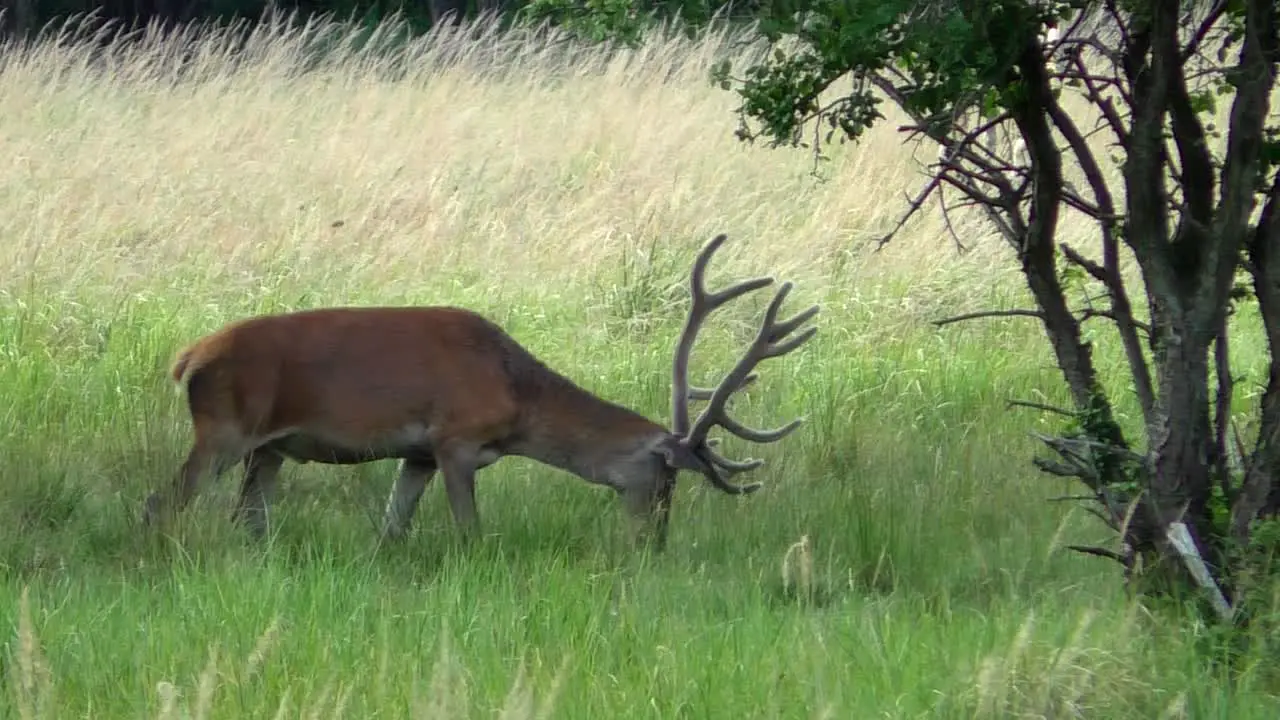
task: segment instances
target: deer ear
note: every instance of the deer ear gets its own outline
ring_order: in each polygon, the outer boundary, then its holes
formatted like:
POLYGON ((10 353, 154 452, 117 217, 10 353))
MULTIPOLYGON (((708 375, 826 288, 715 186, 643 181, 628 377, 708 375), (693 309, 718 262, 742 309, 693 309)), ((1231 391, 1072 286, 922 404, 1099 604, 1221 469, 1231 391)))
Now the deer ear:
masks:
POLYGON ((654 446, 653 452, 662 455, 667 466, 674 469, 701 472, 705 472, 706 462, 676 436, 669 435, 654 446))

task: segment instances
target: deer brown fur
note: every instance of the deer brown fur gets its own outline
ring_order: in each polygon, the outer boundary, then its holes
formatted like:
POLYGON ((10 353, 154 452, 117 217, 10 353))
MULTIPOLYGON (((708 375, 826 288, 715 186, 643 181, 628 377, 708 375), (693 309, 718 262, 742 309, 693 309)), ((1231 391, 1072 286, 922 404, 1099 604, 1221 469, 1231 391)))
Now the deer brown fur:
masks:
POLYGON ((716 454, 706 435, 713 424, 754 442, 774 442, 798 427, 799 419, 771 432, 743 427, 723 412, 730 395, 756 379, 750 370, 761 360, 790 352, 814 335, 814 327, 783 341, 818 311, 817 305, 782 323, 775 318, 791 284, 782 285, 769 307, 759 335, 738 364, 713 392, 688 385, 688 355, 699 327, 712 310, 741 295, 772 283, 772 277, 750 280, 710 295, 702 285, 707 261, 726 236, 720 235, 707 244, 695 262, 692 277, 693 306, 677 347, 673 371, 673 426, 671 430, 629 409, 596 396, 542 363, 496 324, 469 310, 450 307, 329 308, 257 317, 235 322, 197 341, 180 353, 171 370, 174 382, 185 386, 196 439, 169 492, 150 495, 143 518, 149 523, 190 503, 204 474, 220 475, 239 461, 245 468, 236 515, 258 536, 266 530, 269 502, 283 461, 353 464, 396 457, 402 464, 385 509, 382 533, 395 538, 407 530, 425 486, 438 469, 443 476, 453 517, 467 535, 479 529, 473 474, 507 454, 528 457, 616 490, 634 519, 655 523, 659 548, 665 544, 671 497, 678 470, 696 470, 726 494, 756 491, 760 484, 734 485, 721 476, 757 468, 763 461, 732 462, 716 454), (688 403, 692 398, 711 402, 691 428, 688 403))

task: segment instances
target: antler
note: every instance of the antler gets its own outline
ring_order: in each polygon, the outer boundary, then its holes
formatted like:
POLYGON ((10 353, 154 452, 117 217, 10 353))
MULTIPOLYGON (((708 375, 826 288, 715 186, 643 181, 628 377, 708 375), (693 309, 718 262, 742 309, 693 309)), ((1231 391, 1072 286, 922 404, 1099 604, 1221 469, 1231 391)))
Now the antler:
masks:
POLYGON ((730 301, 747 293, 772 284, 774 278, 762 277, 744 281, 715 293, 709 293, 705 286, 705 271, 712 255, 728 237, 720 233, 705 245, 696 258, 691 273, 691 307, 677 345, 673 366, 672 405, 674 434, 686 436, 690 427, 688 401, 692 399, 711 399, 714 391, 691 386, 688 379, 689 357, 698 333, 706 319, 714 310, 730 301))
POLYGON ((728 237, 722 233, 711 240, 696 258, 691 275, 691 307, 677 347, 673 368, 673 433, 682 436, 681 443, 702 455, 714 465, 730 475, 760 467, 764 460, 733 461, 723 457, 710 449, 717 442, 706 437, 715 424, 745 440, 760 443, 776 442, 797 428, 803 421, 798 419, 773 430, 760 430, 748 427, 731 418, 726 411, 726 404, 732 394, 755 381, 758 375, 752 371, 762 360, 790 353, 813 337, 818 328, 811 326, 796 336, 785 339, 819 312, 819 306, 815 305, 785 321, 777 322, 777 315, 793 284, 787 282, 780 287, 769 305, 760 329, 755 339, 734 367, 714 390, 692 387, 688 380, 689 355, 702 325, 711 312, 738 297, 773 283, 773 277, 762 277, 744 281, 714 293, 707 292, 705 285, 705 272, 711 256, 728 237), (710 401, 694 423, 690 426, 688 402, 693 399, 710 401))

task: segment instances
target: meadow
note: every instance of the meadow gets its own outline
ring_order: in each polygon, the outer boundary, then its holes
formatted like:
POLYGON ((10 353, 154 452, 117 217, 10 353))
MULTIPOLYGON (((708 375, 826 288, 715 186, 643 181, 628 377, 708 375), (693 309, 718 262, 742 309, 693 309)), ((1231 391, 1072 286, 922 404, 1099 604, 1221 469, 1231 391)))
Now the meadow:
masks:
MULTIPOLYGON (((1065 394, 1041 330, 1025 317, 933 327, 946 314, 1027 305, 1011 252, 975 215, 954 217, 966 249, 958 251, 938 213, 926 213, 881 251, 874 241, 895 223, 933 150, 902 143, 892 118, 860 145, 834 145, 817 169, 810 153, 742 144, 733 137, 735 97, 708 83, 710 65, 726 53, 749 53, 726 35, 651 39, 635 52, 569 51, 561 38, 489 30, 417 41, 390 55, 346 49, 338 27, 332 53, 319 61, 298 30, 274 25, 236 45, 223 36, 153 37, 104 53, 77 39, 3 51, 0 58, 0 606, 5 642, 0 716, 28 718, 112 717, 895 718, 945 717, 1274 718, 1280 706, 1275 658, 1247 656, 1227 667, 1217 637, 1202 625, 1126 597, 1116 565, 1063 550, 1067 544, 1112 541, 1086 513, 1050 499, 1078 489, 1034 470, 1032 430, 1058 428, 1054 417, 1006 407, 1009 399, 1062 402, 1065 394), (458 304, 487 314, 548 363, 590 390, 667 423, 671 354, 687 305, 687 271, 699 246, 720 231, 730 236, 712 266, 712 284, 761 273, 795 281, 788 309, 822 303, 819 335, 799 352, 763 365, 761 381, 734 404, 736 417, 766 427, 804 414, 807 424, 775 446, 726 440, 727 453, 766 458, 758 494, 728 498, 689 473, 681 477, 666 554, 631 553, 617 497, 559 471, 511 457, 479 473, 477 496, 485 535, 472 547, 459 544, 440 481, 429 486, 409 538, 382 544, 374 526, 396 470, 391 461, 351 467, 285 465, 269 541, 257 544, 228 520, 239 471, 208 484, 171 537, 145 532, 138 520, 144 496, 171 480, 191 438, 185 405, 166 375, 175 352, 200 335, 248 314, 338 304, 458 304)), ((695 382, 714 383, 752 335, 767 291, 714 315, 694 356, 695 382)), ((1261 389, 1266 346, 1258 333, 1236 343, 1242 410, 1261 389)), ((1098 363, 1123 388, 1124 357, 1099 325, 1098 363)), ((1078 247, 1093 247, 1093 226, 1072 220, 1062 230, 1078 247)))

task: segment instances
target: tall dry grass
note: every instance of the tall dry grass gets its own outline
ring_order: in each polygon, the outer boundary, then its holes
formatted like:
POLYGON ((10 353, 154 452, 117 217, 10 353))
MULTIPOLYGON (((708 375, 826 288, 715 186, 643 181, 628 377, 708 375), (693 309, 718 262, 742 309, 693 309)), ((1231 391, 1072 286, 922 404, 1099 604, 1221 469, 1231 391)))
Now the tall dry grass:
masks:
MULTIPOLYGON (((5 53, 0 78, 6 109, 1 132, 10 162, 0 171, 6 207, 0 281, 9 293, 30 282, 62 288, 142 288, 180 268, 221 285, 244 286, 283 266, 300 282, 309 274, 328 276, 333 253, 341 253, 343 285, 329 289, 336 302, 354 286, 376 283, 392 294, 425 287, 464 267, 499 285, 536 277, 550 285, 579 282, 624 252, 671 244, 684 248, 722 230, 736 239, 726 271, 742 266, 822 277, 837 267, 854 290, 882 284, 889 274, 919 282, 957 270, 940 216, 930 212, 882 254, 869 254, 870 242, 890 228, 921 178, 912 167, 913 146, 904 145, 889 121, 857 147, 835 148, 816 182, 810 155, 743 145, 733 137, 735 97, 708 84, 709 66, 722 56, 760 51, 734 49, 739 39, 724 32, 696 40, 656 37, 636 51, 566 53, 556 33, 502 33, 493 27, 417 39, 386 53, 338 49, 323 62, 314 61, 315 45, 351 47, 359 32, 324 26, 302 31, 277 24, 259 27, 243 41, 226 32, 189 38, 185 53, 171 39, 143 38, 133 46, 103 54, 78 45, 45 44, 23 53, 5 53)), ((974 221, 959 230, 977 250, 959 269, 986 267, 1001 248, 979 241, 986 229, 974 221)))

